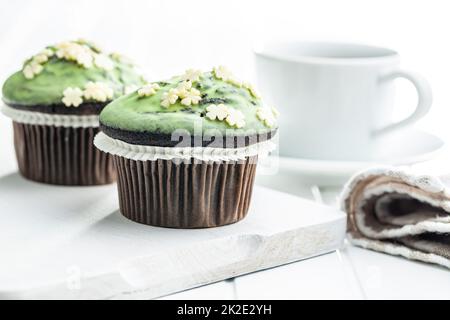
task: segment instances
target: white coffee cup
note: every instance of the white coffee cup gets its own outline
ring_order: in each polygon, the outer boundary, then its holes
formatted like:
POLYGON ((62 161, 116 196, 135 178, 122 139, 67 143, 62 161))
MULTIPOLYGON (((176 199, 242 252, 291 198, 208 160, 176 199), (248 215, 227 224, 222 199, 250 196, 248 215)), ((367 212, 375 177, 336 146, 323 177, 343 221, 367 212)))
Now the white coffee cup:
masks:
POLYGON ((426 80, 418 74, 400 69, 398 53, 389 49, 358 44, 311 42, 274 42, 255 46, 256 70, 258 86, 266 101, 280 110, 280 155, 301 158, 331 160, 363 160, 373 158, 371 144, 381 136, 387 136, 398 129, 411 125, 428 112, 432 102, 432 96, 430 87, 426 80), (391 117, 394 106, 395 78, 405 78, 413 83, 418 92, 418 103, 413 113, 401 122, 392 123, 391 117))

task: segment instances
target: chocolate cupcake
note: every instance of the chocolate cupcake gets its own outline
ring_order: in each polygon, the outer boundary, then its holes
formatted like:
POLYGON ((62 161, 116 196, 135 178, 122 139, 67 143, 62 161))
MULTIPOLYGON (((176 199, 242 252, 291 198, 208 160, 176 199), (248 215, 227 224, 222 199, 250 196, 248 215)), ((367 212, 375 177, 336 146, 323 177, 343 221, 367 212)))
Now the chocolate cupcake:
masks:
POLYGON ((169 80, 147 84, 131 94, 122 96, 105 107, 100 115, 100 131, 94 142, 97 148, 112 155, 118 171, 118 186, 120 210, 125 217, 140 223, 156 226, 179 228, 200 228, 221 226, 239 221, 246 216, 250 202, 258 157, 269 153, 275 146, 273 138, 277 130, 275 109, 265 107, 257 93, 251 85, 237 81, 227 69, 221 66, 205 73, 190 69, 183 75, 174 77, 169 80))
POLYGON ((15 149, 20 173, 26 178, 40 182, 61 185, 93 185, 106 184, 115 181, 116 175, 111 157, 100 152, 93 146, 93 139, 98 130, 98 115, 106 104, 117 97, 144 83, 142 78, 135 70, 134 66, 119 54, 105 54, 96 46, 84 40, 78 40, 49 46, 25 62, 22 69, 9 77, 3 85, 3 100, 5 104, 2 108, 3 113, 13 120, 15 149))

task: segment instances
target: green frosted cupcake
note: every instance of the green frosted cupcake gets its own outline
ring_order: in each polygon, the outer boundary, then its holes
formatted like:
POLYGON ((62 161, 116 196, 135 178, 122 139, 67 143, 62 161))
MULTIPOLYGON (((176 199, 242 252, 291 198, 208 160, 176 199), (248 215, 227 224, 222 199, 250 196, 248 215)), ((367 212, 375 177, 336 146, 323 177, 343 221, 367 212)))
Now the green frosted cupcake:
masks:
POLYGON ((2 88, 4 104, 2 111, 13 120, 15 148, 21 174, 31 180, 53 184, 72 185, 92 185, 109 183, 115 181, 115 173, 110 157, 98 151, 93 145, 93 137, 98 131, 98 115, 105 105, 114 99, 133 90, 145 83, 132 64, 119 54, 107 54, 91 43, 83 40, 77 40, 49 46, 24 62, 23 69, 8 77, 2 88))
POLYGON ((146 84, 136 91, 115 100, 104 108, 100 115, 100 127, 102 132, 95 138, 95 144, 100 150, 113 155, 118 172, 119 199, 122 214, 137 222, 158 226, 182 228, 194 228, 220 226, 238 221, 246 215, 250 201, 258 156, 269 153, 274 147, 273 138, 277 130, 277 113, 275 109, 266 107, 253 87, 235 79, 227 69, 221 66, 207 72, 189 69, 185 74, 163 81, 146 84))

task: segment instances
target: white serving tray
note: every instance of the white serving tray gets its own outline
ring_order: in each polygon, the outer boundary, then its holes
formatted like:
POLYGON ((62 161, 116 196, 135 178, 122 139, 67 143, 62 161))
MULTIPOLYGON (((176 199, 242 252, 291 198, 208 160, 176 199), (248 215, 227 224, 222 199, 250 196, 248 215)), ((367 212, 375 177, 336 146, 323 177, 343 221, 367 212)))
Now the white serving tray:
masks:
POLYGON ((343 240, 346 226, 345 215, 336 209, 256 185, 248 217, 239 223, 219 228, 187 230, 160 228, 138 224, 124 218, 119 212, 115 185, 96 187, 65 187, 44 185, 28 181, 16 174, 0 177, 0 298, 55 299, 105 299, 154 298, 179 291, 322 254, 338 248, 343 240))

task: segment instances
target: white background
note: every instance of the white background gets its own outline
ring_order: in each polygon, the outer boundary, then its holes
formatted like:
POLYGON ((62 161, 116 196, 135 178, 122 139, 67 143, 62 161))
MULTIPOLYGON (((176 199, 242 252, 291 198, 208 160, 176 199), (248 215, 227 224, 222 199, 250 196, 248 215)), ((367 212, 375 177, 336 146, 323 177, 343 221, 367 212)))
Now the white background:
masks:
MULTIPOLYGON (((191 67, 206 69, 219 64, 226 64, 242 78, 253 80, 252 44, 260 40, 283 39, 349 41, 389 47, 401 53, 403 67, 417 71, 428 79, 433 89, 434 101, 430 114, 416 125, 446 138, 449 133, 450 109, 450 12, 447 0, 403 1, 320 0, 310 1, 264 0, 224 0, 220 1, 204 0, 177 1, 173 0, 122 1, 90 0, 0 0, 0 84, 13 72, 19 69, 24 60, 49 44, 81 37, 93 40, 108 50, 122 52, 131 57, 141 66, 150 80, 165 78, 191 67)), ((384 284, 373 286, 370 297, 396 297, 398 287, 404 287, 402 297, 421 297, 430 292, 441 298, 445 287, 441 291, 426 287, 427 283, 444 283, 448 273, 438 269, 408 262, 354 248, 357 273, 362 281, 377 279, 384 284), (412 290, 406 290, 411 283, 424 277, 423 286, 412 290)), ((264 280, 253 275, 236 279, 241 287, 258 288, 259 296, 252 290, 246 295, 241 293, 241 297, 272 297, 270 293, 282 297, 282 292, 296 292, 292 297, 299 297, 298 282, 291 279, 303 279, 302 286, 309 289, 301 297, 323 297, 324 292, 331 297, 346 297, 336 282, 342 279, 341 269, 327 267, 337 265, 341 257, 329 255, 270 271, 272 275, 264 280), (319 279, 309 278, 308 268, 323 274, 319 279), (294 278, 289 272, 291 268, 296 274, 294 278), (288 275, 283 281, 279 273, 288 275), (263 290, 267 284, 272 290, 263 290)), ((0 115, 0 176, 15 169, 10 120, 0 115)), ((407 114, 415 103, 415 93, 408 83, 399 81, 397 117, 407 114)), ((224 292, 236 284, 221 283, 218 297, 224 297, 224 292)), ((199 297, 215 297, 207 286, 199 297)))
MULTIPOLYGON (((402 57, 403 67, 422 73, 431 83, 434 93, 432 113, 418 125, 441 134, 447 133, 445 129, 450 103, 449 77, 450 63, 450 25, 448 1, 429 0, 425 1, 391 1, 383 0, 369 1, 353 0, 330 1, 324 0, 306 1, 270 0, 192 0, 188 1, 166 0, 61 0, 0 0, 0 82, 4 81, 9 74, 19 69, 24 59, 35 53, 47 44, 80 37, 91 39, 109 50, 120 51, 133 58, 143 69, 150 80, 164 78, 183 71, 190 66, 206 69, 218 64, 225 64, 243 78, 253 79, 252 45, 259 40, 275 39, 324 40, 358 42, 390 47, 398 51, 402 57)), ((397 116, 405 114, 414 104, 416 98, 413 89, 405 82, 399 81, 397 116)))

